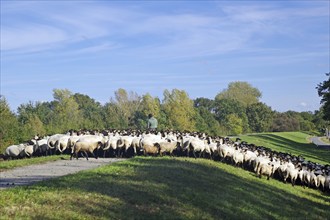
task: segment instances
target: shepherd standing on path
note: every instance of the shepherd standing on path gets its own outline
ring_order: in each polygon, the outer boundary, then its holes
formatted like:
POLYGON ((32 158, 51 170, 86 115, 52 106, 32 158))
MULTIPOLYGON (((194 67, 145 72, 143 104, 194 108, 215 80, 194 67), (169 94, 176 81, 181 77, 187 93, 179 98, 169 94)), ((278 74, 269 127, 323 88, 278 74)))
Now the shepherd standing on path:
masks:
POLYGON ((148 116, 147 127, 149 131, 156 131, 158 124, 158 122, 156 118, 154 118, 152 114, 149 114, 148 116))

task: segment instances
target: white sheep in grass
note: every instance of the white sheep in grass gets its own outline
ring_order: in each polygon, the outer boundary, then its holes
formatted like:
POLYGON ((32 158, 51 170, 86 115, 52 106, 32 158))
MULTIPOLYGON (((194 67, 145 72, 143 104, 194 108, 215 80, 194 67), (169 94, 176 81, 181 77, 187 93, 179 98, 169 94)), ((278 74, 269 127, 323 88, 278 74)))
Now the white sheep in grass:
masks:
POLYGON ((260 179, 262 175, 263 175, 267 176, 267 180, 269 180, 269 178, 273 175, 274 171, 274 164, 270 162, 271 163, 261 163, 259 166, 258 172, 257 175, 258 175, 260 179))
POLYGON ((47 142, 49 138, 48 136, 47 136, 42 139, 34 141, 36 142, 34 146, 34 152, 41 156, 41 155, 45 156, 47 155, 49 150, 49 146, 48 146, 47 142))
POLYGON ((210 137, 207 138, 209 147, 211 152, 213 155, 218 152, 217 150, 218 148, 218 144, 219 146, 220 141, 215 141, 210 137))
POLYGON ((315 171, 308 169, 310 170, 305 170, 304 175, 304 184, 305 184, 309 187, 318 185, 317 184, 317 178, 314 172, 315 171))
POLYGON ((141 135, 137 136, 136 136, 133 138, 131 146, 133 147, 134 151, 135 155, 136 154, 142 149, 140 147, 141 135))
POLYGON ((240 150, 237 146, 235 150, 234 149, 233 158, 232 156, 233 160, 235 166, 239 166, 239 165, 243 166, 244 158, 244 156, 241 150, 241 148, 240 150))
POLYGON ((146 134, 141 137, 140 146, 141 149, 143 149, 144 155, 148 155, 150 154, 155 155, 159 153, 159 146, 157 146, 154 144, 165 141, 165 139, 160 136, 162 135, 158 134, 157 135, 151 134, 146 134))
POLYGON ((325 191, 325 187, 326 177, 325 175, 317 175, 316 179, 317 179, 316 187, 319 188, 321 185, 322 191, 325 191))
POLYGON ((263 164, 269 164, 271 162, 269 157, 268 156, 260 155, 255 159, 254 166, 254 172, 258 175, 259 175, 261 166, 263 164))
POLYGON ((71 154, 70 160, 72 160, 72 159, 75 154, 77 160, 78 158, 78 153, 80 152, 84 152, 87 160, 88 160, 88 153, 92 154, 95 158, 96 159, 97 159, 97 155, 94 154, 94 151, 102 146, 102 142, 100 141, 96 142, 82 141, 77 141, 72 149, 71 154))
POLYGON ((172 155, 173 157, 173 152, 176 148, 177 150, 178 145, 180 144, 180 140, 166 140, 168 141, 164 141, 157 143, 155 143, 155 145, 158 149, 159 147, 159 152, 160 156, 163 156, 164 153, 169 153, 171 157, 172 155))
POLYGON ((243 152, 243 157, 244 165, 250 167, 251 167, 253 162, 256 160, 257 156, 256 152, 251 151, 249 150, 245 150, 247 151, 243 152))
POLYGON ((32 157, 32 156, 34 152, 34 145, 25 145, 25 146, 22 152, 21 151, 21 156, 24 157, 32 157))
POLYGON ((325 189, 329 191, 330 193, 330 174, 328 174, 325 179, 325 189))
POLYGON ((66 150, 68 143, 68 141, 71 136, 67 135, 62 135, 64 136, 59 137, 56 141, 54 146, 56 150, 57 150, 61 153, 62 153, 66 150))
POLYGON ((72 149, 72 148, 77 141, 82 137, 83 137, 82 135, 78 136, 79 135, 72 135, 74 136, 70 136, 67 143, 67 147, 68 149, 72 149))
POLYGON ((221 161, 222 161, 228 157, 228 158, 232 158, 232 156, 234 152, 235 148, 233 146, 226 144, 220 144, 218 148, 218 153, 220 156, 221 157, 221 161))
POLYGON ((47 139, 47 143, 49 147, 50 152, 52 149, 55 152, 57 150, 55 145, 58 140, 63 136, 66 136, 63 134, 55 134, 51 136, 50 136, 48 140, 47 139))
POLYGON ((199 157, 201 157, 202 153, 208 153, 211 159, 211 151, 209 145, 207 144, 207 140, 198 138, 199 137, 191 137, 189 140, 185 150, 187 150, 187 154, 189 157, 189 153, 191 150, 195 158, 197 158, 195 153, 198 152, 199 152, 199 157))
POLYGON ((20 144, 21 145, 12 145, 7 147, 5 151, 5 156, 6 156, 12 159, 16 159, 16 158, 20 157, 21 153, 24 149, 24 145, 20 144))
MULTIPOLYGON (((121 136, 119 139, 120 141, 117 147, 118 147, 118 156, 120 156, 121 157, 124 152, 126 153, 129 148, 132 147, 132 143, 135 136, 125 135, 126 136, 121 136)), ((135 155, 136 153, 136 148, 133 147, 134 153, 135 155)))
POLYGON ((298 174, 300 169, 299 169, 295 167, 288 166, 285 171, 284 174, 284 180, 282 180, 286 183, 287 178, 290 178, 292 186, 294 186, 296 181, 298 177, 298 174))

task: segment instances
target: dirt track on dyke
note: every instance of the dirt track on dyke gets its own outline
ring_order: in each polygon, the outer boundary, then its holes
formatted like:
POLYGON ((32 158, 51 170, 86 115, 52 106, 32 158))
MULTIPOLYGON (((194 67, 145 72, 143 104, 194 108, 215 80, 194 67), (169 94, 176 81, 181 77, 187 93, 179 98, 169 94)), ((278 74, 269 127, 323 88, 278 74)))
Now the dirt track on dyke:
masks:
POLYGON ((84 170, 92 169, 97 167, 115 162, 121 161, 126 159, 108 158, 101 158, 95 159, 90 157, 88 162, 85 158, 79 158, 78 160, 74 159, 75 160, 59 160, 42 164, 31 165, 17 168, 8 171, 0 172, 0 190, 9 188, 17 186, 28 185, 41 181, 62 176, 79 172, 79 171, 84 170))

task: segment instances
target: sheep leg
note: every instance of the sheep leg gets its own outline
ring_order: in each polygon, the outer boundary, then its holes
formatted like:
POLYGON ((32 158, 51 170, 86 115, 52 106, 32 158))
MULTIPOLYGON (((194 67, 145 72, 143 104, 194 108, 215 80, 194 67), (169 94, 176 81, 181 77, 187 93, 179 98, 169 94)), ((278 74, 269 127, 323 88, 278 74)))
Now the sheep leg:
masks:
POLYGON ((193 151, 193 155, 196 160, 197 158, 195 152, 196 151, 193 151))

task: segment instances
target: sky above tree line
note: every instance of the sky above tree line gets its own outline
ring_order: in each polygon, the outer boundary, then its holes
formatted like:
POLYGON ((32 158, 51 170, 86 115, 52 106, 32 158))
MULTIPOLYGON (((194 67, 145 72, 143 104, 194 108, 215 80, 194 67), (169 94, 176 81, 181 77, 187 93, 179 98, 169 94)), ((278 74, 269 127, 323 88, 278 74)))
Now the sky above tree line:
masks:
POLYGON ((245 81, 262 92, 261 101, 277 111, 317 111, 321 104, 315 86, 326 79, 326 74, 330 68, 329 22, 330 18, 329 1, 207 1, 76 1, 1 1, 1 95, 5 96, 12 110, 16 111, 17 107, 30 101, 53 101, 53 89, 69 89, 71 92, 85 94, 104 104, 114 97, 114 92, 120 88, 143 95, 147 93, 162 99, 164 90, 180 89, 186 91, 191 99, 202 97, 212 99, 233 81, 245 81))

